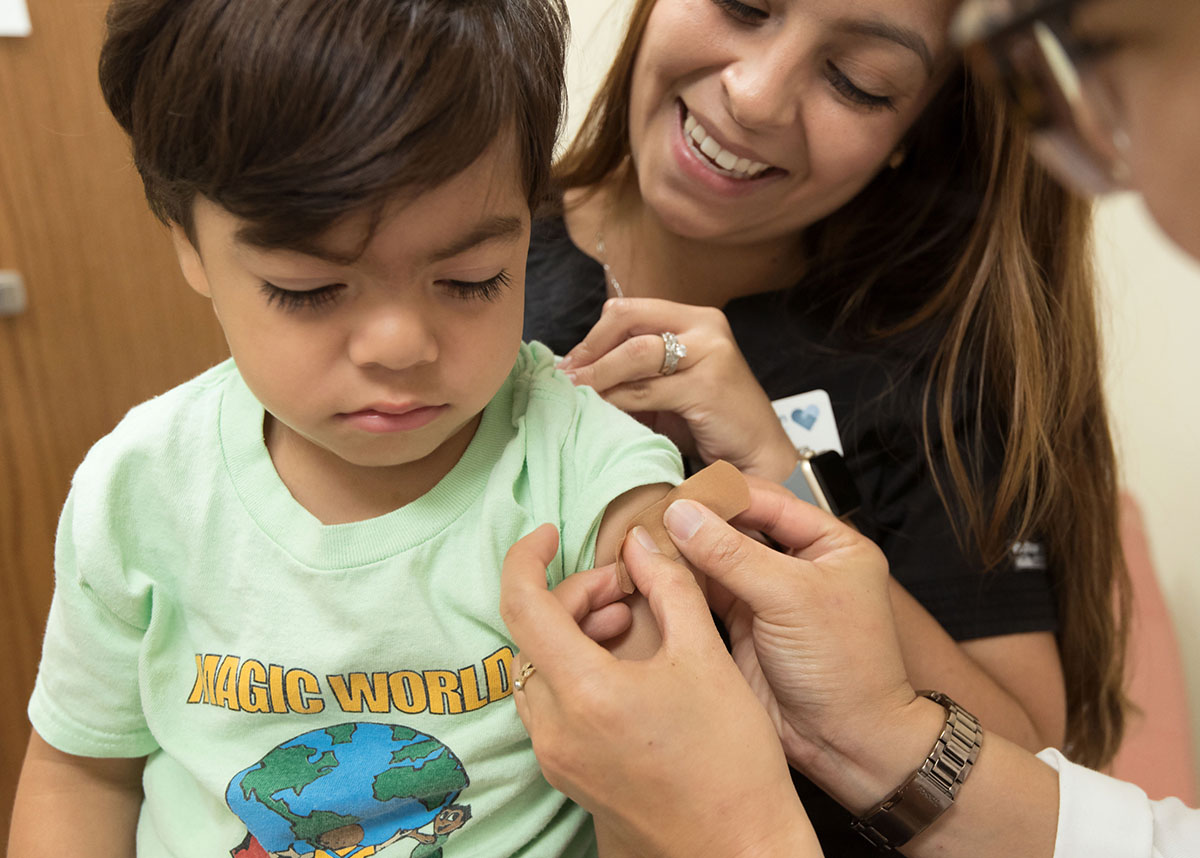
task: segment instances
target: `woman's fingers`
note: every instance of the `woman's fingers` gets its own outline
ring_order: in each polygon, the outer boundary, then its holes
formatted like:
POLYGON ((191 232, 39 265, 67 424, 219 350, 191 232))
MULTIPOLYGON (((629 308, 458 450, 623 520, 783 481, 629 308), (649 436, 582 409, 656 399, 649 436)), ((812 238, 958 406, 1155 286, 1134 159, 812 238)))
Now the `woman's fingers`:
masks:
POLYGON ((630 606, 623 602, 617 602, 597 609, 588 614, 579 621, 579 626, 582 632, 593 641, 603 644, 625 633, 632 626, 633 616, 630 606))
POLYGON ((604 591, 604 585, 586 581, 557 595, 549 591, 546 584, 546 568, 554 559, 558 542, 557 531, 550 525, 543 525, 514 544, 507 553, 502 569, 500 609, 501 615, 521 653, 521 662, 538 664, 541 655, 546 665, 537 669, 546 673, 545 679, 552 680, 553 674, 560 666, 569 665, 571 670, 581 670, 611 657, 580 630, 578 620, 587 614, 592 594, 604 591))
POLYGON ((790 590, 796 573, 795 564, 804 562, 778 552, 742 533, 701 504, 688 500, 679 500, 670 505, 664 516, 664 521, 673 540, 686 560, 699 571, 718 582, 758 615, 789 602, 792 597, 790 590))
POLYGON ((628 595, 621 590, 619 578, 616 573, 615 562, 607 565, 570 575, 553 589, 553 593, 574 619, 581 622, 588 616, 620 602, 628 595))
POLYGON ((750 484, 750 507, 734 519, 735 524, 763 533, 798 557, 810 560, 851 544, 868 541, 855 530, 823 510, 799 499, 785 488, 769 481, 748 477, 750 484))
MULTIPOLYGON (((628 339, 645 335, 658 338, 661 347, 661 332, 668 331, 678 334, 690 327, 696 308, 664 300, 644 298, 620 298, 607 301, 600 318, 581 342, 565 356, 561 368, 568 370, 590 365, 628 339)), ((664 351, 659 349, 659 366, 664 351)))
POLYGON ((552 592, 564 607, 578 623, 583 633, 596 642, 603 643, 627 631, 633 621, 629 605, 624 601, 627 595, 621 588, 614 563, 604 566, 571 575, 554 588, 552 592))
MULTIPOLYGON (((604 393, 623 384, 641 380, 652 380, 660 378, 666 352, 665 341, 660 334, 632 336, 622 341, 587 365, 568 366, 566 370, 574 383, 591 386, 599 392, 604 393)), ((693 337, 691 341, 689 356, 681 358, 676 365, 676 372, 683 372, 693 363, 698 345, 693 337)))
POLYGON ((663 650, 684 654, 716 649, 724 651, 724 646, 712 621, 707 602, 692 572, 685 566, 668 558, 657 550, 645 529, 638 526, 624 542, 623 559, 634 583, 647 600, 661 635, 663 650))

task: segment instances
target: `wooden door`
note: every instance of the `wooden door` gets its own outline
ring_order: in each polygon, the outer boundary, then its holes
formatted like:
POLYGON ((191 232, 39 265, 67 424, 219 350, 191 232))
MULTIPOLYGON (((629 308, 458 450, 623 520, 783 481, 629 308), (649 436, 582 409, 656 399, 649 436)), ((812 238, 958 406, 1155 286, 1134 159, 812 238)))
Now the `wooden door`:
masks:
POLYGON ((73 471, 90 445, 111 429, 129 407, 192 376, 228 354, 208 304, 186 288, 175 264, 167 233, 148 212, 123 134, 106 110, 97 85, 96 67, 106 4, 103 0, 32 0, 32 37, 0 40, 0 268, 20 271, 28 290, 28 310, 21 315, 0 319, 0 649, 6 669, 5 693, 0 696, 0 852, 8 837, 9 810, 28 734, 25 706, 35 677, 43 626, 52 590, 52 550, 57 518, 73 471))

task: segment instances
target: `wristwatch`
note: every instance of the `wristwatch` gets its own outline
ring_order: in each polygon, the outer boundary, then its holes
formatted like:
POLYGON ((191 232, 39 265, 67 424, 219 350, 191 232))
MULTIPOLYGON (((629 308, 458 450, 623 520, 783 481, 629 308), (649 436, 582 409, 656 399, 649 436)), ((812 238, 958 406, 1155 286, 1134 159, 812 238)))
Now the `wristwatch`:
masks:
POLYGON ((897 790, 853 822, 851 826, 875 846, 888 851, 894 851, 924 830, 951 806, 978 757, 982 742, 982 732, 978 720, 946 695, 932 691, 920 691, 920 695, 939 703, 947 710, 946 723, 934 746, 922 765, 897 790))
POLYGON ((797 452, 800 458, 796 467, 783 484, 799 498, 815 505, 840 518, 848 518, 861 507, 861 497, 853 478, 841 454, 834 450, 817 453, 808 448, 800 448, 797 452))

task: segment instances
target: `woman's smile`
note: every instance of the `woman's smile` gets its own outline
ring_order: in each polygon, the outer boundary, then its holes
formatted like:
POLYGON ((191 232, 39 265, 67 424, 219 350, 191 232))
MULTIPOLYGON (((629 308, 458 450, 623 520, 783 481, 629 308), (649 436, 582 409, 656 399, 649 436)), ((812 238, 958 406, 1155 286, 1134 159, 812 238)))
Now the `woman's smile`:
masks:
POLYGON ((765 172, 774 169, 770 164, 759 161, 747 156, 741 156, 731 148, 727 148, 706 126, 701 124, 700 119, 680 100, 679 104, 683 131, 685 138, 693 150, 708 161, 721 174, 737 180, 753 180, 764 176, 765 172))

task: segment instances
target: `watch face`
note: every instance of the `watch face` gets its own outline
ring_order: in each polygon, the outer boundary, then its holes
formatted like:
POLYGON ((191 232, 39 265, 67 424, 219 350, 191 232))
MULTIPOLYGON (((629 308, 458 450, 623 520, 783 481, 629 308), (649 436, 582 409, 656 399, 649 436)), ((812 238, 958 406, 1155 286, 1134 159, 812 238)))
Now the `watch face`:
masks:
POLYGON ((810 461, 811 469, 827 502, 827 510, 840 517, 848 516, 858 510, 861 505, 861 497, 852 476, 841 455, 835 451, 830 450, 813 456, 810 461))

